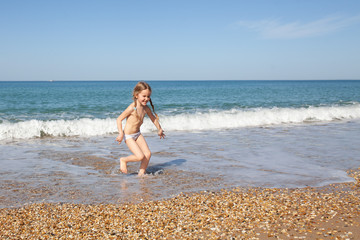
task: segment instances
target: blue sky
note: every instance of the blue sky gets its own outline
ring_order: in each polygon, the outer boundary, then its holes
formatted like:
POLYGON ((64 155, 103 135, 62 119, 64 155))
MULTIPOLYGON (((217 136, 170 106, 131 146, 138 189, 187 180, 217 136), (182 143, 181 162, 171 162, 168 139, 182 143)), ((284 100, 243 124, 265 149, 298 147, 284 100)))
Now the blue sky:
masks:
POLYGON ((272 0, 233 1, 223 0, 162 0, 127 1, 93 0, 31 0, 0 0, 0 81, 11 80, 253 80, 334 79, 360 79, 360 1, 356 0, 272 0))

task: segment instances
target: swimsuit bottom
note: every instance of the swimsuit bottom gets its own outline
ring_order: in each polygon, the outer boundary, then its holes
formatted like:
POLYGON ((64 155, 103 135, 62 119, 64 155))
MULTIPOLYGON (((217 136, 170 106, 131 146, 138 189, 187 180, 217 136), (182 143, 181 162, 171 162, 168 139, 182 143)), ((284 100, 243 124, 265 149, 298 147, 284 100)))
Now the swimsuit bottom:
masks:
POLYGON ((141 132, 137 132, 137 133, 126 135, 124 137, 124 141, 126 141, 128 139, 134 139, 136 141, 141 134, 141 132))

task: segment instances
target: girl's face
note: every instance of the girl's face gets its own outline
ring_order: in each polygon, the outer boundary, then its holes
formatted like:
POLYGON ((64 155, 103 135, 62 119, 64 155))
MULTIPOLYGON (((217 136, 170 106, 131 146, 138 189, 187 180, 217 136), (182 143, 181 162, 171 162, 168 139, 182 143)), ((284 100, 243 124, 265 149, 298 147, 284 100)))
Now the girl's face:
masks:
POLYGON ((151 92, 149 89, 144 89, 146 90, 143 90, 139 93, 138 93, 136 97, 137 97, 138 102, 143 106, 146 106, 149 100, 150 100, 151 92))

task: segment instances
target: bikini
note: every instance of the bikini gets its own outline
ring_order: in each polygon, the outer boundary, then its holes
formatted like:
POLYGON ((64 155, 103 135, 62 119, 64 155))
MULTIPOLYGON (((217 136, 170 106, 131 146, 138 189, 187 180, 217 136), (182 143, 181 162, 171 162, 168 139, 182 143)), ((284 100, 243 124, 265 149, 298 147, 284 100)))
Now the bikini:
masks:
POLYGON ((141 134, 140 130, 139 132, 133 134, 125 135, 124 136, 124 141, 126 141, 128 139, 134 139, 136 141, 141 134))
MULTIPOLYGON (((124 135, 124 141, 126 141, 126 139, 134 139, 136 141, 141 134, 140 130, 139 132, 132 134, 124 135)), ((136 110, 136 107, 134 107, 134 111, 135 109, 134 114, 136 110)), ((142 125, 142 120, 141 123, 142 125)))

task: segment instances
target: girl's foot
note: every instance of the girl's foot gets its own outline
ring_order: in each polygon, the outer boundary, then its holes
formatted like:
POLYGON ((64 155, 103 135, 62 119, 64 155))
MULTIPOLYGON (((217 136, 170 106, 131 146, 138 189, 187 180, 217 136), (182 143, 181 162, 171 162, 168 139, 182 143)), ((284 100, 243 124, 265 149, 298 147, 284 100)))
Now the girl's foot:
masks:
POLYGON ((120 168, 121 172, 127 174, 128 173, 127 168, 127 163, 122 159, 124 158, 120 158, 120 168))
POLYGON ((142 176, 140 177, 145 176, 146 172, 145 170, 140 170, 139 169, 138 176, 142 176))

